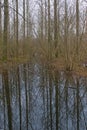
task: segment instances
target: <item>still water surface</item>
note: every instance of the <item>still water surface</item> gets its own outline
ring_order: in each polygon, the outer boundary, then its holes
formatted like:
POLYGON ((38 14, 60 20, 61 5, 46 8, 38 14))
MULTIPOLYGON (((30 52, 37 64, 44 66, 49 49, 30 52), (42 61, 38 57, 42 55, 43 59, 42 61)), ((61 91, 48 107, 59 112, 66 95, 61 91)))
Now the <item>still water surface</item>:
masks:
POLYGON ((87 130, 87 78, 83 77, 76 76, 71 74, 57 71, 53 71, 37 64, 25 64, 19 66, 15 68, 11 68, 9 71, 5 70, 3 70, 1 75, 0 76, 0 130, 87 130))

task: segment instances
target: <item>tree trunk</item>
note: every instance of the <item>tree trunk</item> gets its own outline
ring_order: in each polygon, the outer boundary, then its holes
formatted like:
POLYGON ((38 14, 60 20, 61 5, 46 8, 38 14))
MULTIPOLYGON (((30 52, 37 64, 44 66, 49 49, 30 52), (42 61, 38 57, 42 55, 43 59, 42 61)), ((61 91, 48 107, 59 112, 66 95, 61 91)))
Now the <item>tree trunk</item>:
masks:
POLYGON ((79 47, 78 43, 79 45, 79 2, 80 1, 76 0, 76 40, 77 48, 76 46, 77 56, 79 52, 79 50, 78 45, 79 47))
MULTIPOLYGON (((14 29, 13 27, 14 35, 14 40, 16 40, 16 17, 15 13, 16 15, 15 11, 13 11, 13 21, 14 29)), ((12 0, 13 6, 13 7, 15 10, 15 5, 16 5, 15 1, 12 0)))
POLYGON ((23 0, 23 38, 25 38, 25 0, 23 0))
MULTIPOLYGON (((57 36, 58 36, 57 33, 57 26, 58 28, 57 23, 57 0, 54 0, 54 43, 55 49, 58 49, 57 48, 57 41, 58 43, 57 39, 58 41, 57 36)), ((58 54, 57 50, 56 50, 55 54, 56 58, 58 55, 58 54)))
POLYGON ((27 39, 29 36, 29 0, 27 0, 26 3, 26 7, 27 19, 27 39))
POLYGON ((87 6, 86 9, 86 28, 85 32, 87 35, 87 6))
POLYGON ((24 43, 25 37, 25 0, 23 0, 23 43, 24 41, 23 46, 23 56, 25 53, 25 41, 24 43))
POLYGON ((41 38, 43 41, 43 1, 41 0, 41 38))
POLYGON ((48 58, 51 59, 51 39, 50 26, 51 21, 50 20, 50 0, 48 0, 48 58))
POLYGON ((1 23, 2 19, 1 8, 1 2, 0 5, 0 35, 2 31, 2 21, 1 23))
POLYGON ((68 25, 67 27, 68 22, 67 9, 67 0, 65 0, 65 34, 64 38, 65 50, 65 59, 66 65, 66 69, 69 69, 68 59, 69 61, 68 52, 68 40, 67 42, 68 38, 68 25))
POLYGON ((19 35, 18 30, 18 0, 16 0, 16 46, 17 44, 16 49, 16 54, 18 58, 18 39, 19 35))
POLYGON ((45 0, 45 41, 47 38, 47 1, 45 0))
POLYGON ((3 60, 6 61, 7 59, 7 49, 8 35, 8 0, 4 0, 4 28, 3 41, 3 60))

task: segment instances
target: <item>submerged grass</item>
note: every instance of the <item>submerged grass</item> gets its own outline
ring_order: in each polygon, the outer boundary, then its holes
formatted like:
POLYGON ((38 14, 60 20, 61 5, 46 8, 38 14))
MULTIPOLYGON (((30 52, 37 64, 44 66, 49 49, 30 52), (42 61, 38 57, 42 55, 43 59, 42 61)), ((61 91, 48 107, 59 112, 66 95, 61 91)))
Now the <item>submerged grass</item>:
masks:
POLYGON ((2 72, 2 70, 6 69, 10 70, 8 69, 11 69, 11 67, 17 67, 18 65, 30 62, 30 61, 29 57, 23 56, 22 57, 18 57, 18 58, 15 57, 11 59, 8 59, 8 60, 4 62, 1 60, 0 61, 0 72, 2 72))

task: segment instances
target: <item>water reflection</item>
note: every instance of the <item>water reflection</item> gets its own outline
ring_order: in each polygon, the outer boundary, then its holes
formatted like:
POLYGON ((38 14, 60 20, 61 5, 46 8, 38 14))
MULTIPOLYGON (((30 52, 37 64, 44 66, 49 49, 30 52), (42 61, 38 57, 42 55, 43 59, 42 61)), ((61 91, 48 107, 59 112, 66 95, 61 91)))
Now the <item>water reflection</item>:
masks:
POLYGON ((87 78, 73 75, 67 72, 67 73, 55 71, 51 71, 51 69, 46 69, 45 66, 40 66, 37 64, 25 64, 12 69, 8 71, 7 70, 3 70, 2 74, 0 76, 0 130, 87 130, 87 82, 87 78))

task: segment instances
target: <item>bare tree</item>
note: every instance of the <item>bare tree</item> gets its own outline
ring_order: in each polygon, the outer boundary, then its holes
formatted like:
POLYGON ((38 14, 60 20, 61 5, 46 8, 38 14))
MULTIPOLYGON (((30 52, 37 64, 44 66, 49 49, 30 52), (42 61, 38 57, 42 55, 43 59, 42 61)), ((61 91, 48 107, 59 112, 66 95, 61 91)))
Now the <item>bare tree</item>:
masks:
POLYGON ((45 0, 45 40, 47 37, 47 1, 45 0))
POLYGON ((41 0, 41 38, 43 41, 43 0, 41 0))
POLYGON ((25 12, 26 20, 25 22, 27 29, 26 28, 27 33, 26 31, 27 37, 28 38, 33 36, 32 30, 34 29, 32 29, 33 27, 33 21, 31 13, 32 14, 30 11, 31 7, 30 9, 30 0, 26 0, 26 14, 25 12))
POLYGON ((48 0, 48 52, 49 56, 48 56, 50 60, 51 56, 51 35, 50 28, 51 30, 50 24, 51 26, 51 21, 50 16, 51 18, 50 14, 51 16, 50 11, 50 0, 48 0))
POLYGON ((17 57, 18 55, 18 40, 19 36, 18 29, 18 0, 16 0, 16 39, 17 49, 16 47, 17 51, 17 57))
MULTIPOLYGON (((14 40, 16 40, 16 13, 13 9, 13 19, 14 31, 13 29, 14 33, 14 40)), ((17 2, 12 0, 13 7, 15 10, 16 3, 17 2)))
MULTIPOLYGON (((23 42, 25 39, 25 0, 23 0, 23 42)), ((23 44, 23 54, 25 54, 25 41, 23 44)))
POLYGON ((87 6, 86 9, 86 28, 85 32, 87 33, 87 6))
MULTIPOLYGON (((57 0, 54 0, 54 42, 55 50, 57 48, 58 36, 58 35, 57 32, 58 34, 57 27, 58 27, 57 20, 57 0)), ((55 54, 56 58, 58 56, 58 52, 56 52, 55 54)))
POLYGON ((2 21, 1 23, 2 19, 1 8, 1 2, 0 5, 0 35, 2 31, 2 21))
POLYGON ((44 12, 43 7, 43 0, 40 0, 40 2, 38 2, 39 8, 39 13, 38 11, 39 17, 38 19, 39 23, 39 29, 38 27, 39 31, 40 39, 43 40, 43 26, 44 22, 43 19, 44 15, 43 12, 44 14, 43 10, 44 12))
POLYGON ((23 0, 23 37, 25 40, 25 0, 23 0))
POLYGON ((76 40, 77 48, 76 46, 77 56, 79 52, 79 0, 76 0, 76 40))
POLYGON ((27 17, 26 15, 27 19, 27 37, 29 37, 29 0, 26 0, 26 13, 27 17))
POLYGON ((3 60, 7 60, 7 50, 8 36, 8 0, 4 0, 4 28, 3 41, 3 60))
MULTIPOLYGON (((67 27, 68 22, 68 18, 67 14, 68 16, 67 11, 67 0, 65 0, 65 26, 64 24, 65 32, 64 40, 65 46, 65 54, 66 58, 65 56, 66 63, 66 67, 69 67, 68 66, 68 58, 69 60, 68 55, 68 40, 67 42, 68 38, 68 25, 67 27)), ((67 69, 68 69, 69 68, 67 68, 67 69)))

